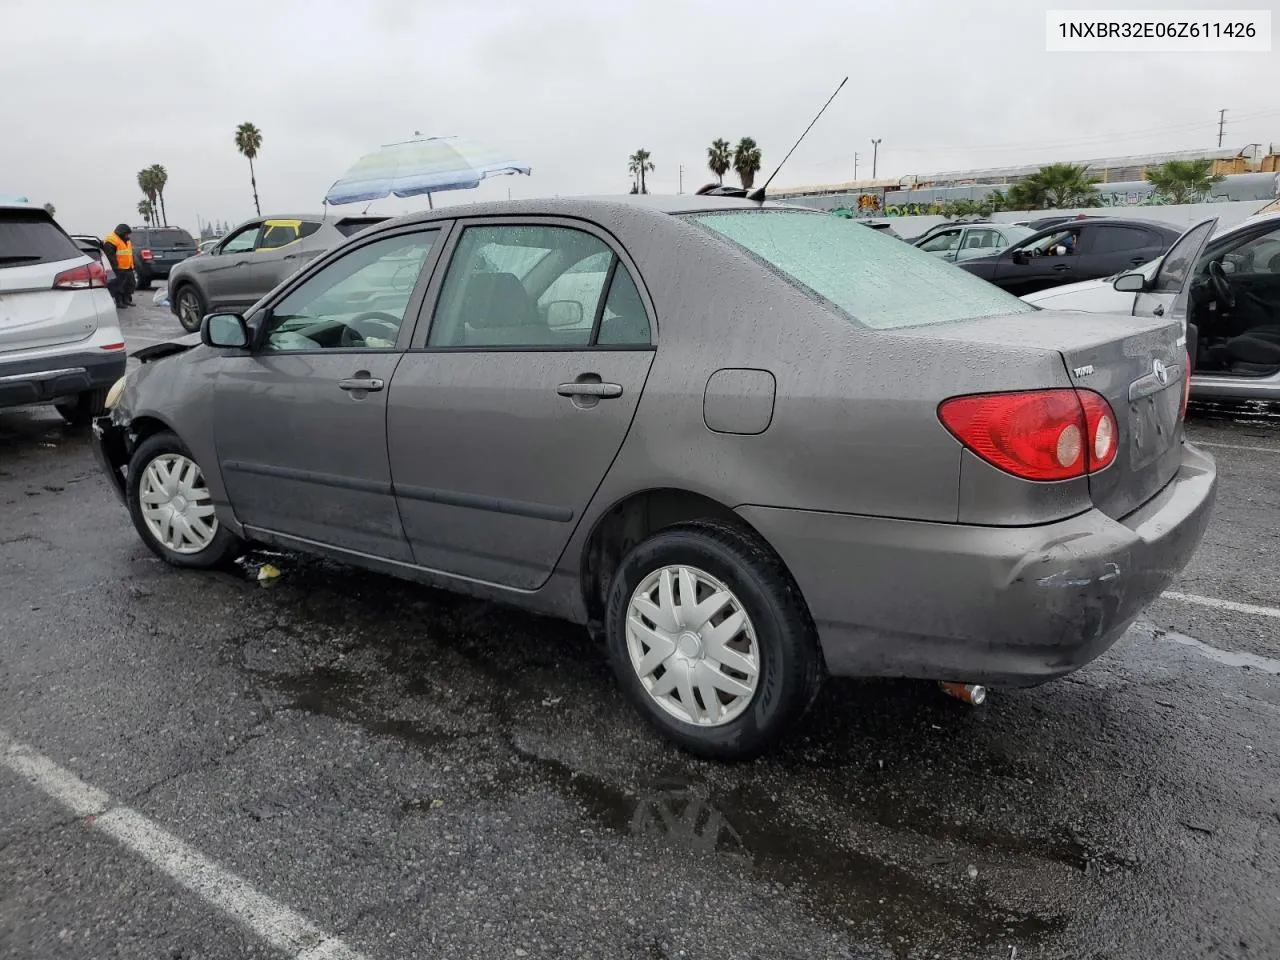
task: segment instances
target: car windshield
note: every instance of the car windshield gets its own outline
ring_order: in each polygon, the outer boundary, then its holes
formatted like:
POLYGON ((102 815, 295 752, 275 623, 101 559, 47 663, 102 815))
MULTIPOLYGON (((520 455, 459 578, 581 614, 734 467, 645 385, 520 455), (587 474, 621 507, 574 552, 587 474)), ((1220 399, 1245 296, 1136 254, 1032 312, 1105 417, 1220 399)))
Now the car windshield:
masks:
POLYGON ((837 307, 858 322, 873 329, 895 329, 988 316, 1033 312, 1034 307, 988 282, 901 241, 843 219, 819 213, 778 210, 758 210, 694 215, 693 221, 742 248, 778 272, 837 307))

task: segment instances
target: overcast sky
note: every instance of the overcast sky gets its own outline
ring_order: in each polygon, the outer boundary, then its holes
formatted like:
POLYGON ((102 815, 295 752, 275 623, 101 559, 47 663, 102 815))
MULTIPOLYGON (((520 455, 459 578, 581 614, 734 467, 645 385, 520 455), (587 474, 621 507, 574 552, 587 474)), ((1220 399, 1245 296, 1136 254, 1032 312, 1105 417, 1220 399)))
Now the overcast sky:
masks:
MULTIPOLYGON (((1216 146, 1218 109, 1228 108, 1224 146, 1280 142, 1280 54, 1050 54, 1045 52, 1044 10, 1086 6, 1064 0, 949 0, 733 2, 710 0, 211 0, 131 0, 121 8, 98 0, 0 0, 4 47, 0 70, 0 191, 52 203, 67 229, 101 234, 122 219, 138 223, 136 171, 155 162, 168 168, 168 221, 197 230, 197 218, 238 221, 253 215, 247 163, 232 145, 236 125, 251 120, 264 134, 256 175, 264 212, 317 210, 326 190, 363 152, 414 135, 465 134, 532 164, 533 175, 494 178, 476 190, 437 195, 437 202, 627 191, 627 155, 644 146, 653 156, 652 192, 676 192, 682 164, 686 193, 707 181, 706 148, 713 138, 755 137, 769 173, 844 75, 850 82, 775 182, 775 186, 844 180, 871 174, 872 137, 880 137, 880 176, 1216 146)), ((1268 3, 1163 0, 1162 7, 1268 7, 1268 3)), ((374 203, 371 212, 399 213, 426 203, 393 199, 374 203)))

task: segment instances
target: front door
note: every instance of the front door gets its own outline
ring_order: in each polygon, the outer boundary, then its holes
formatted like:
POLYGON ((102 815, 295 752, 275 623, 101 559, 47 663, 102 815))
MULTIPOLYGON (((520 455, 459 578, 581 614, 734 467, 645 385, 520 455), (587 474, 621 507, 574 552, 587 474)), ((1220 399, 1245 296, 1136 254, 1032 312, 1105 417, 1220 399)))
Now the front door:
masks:
POLYGON ((425 287, 426 265, 439 230, 419 228, 365 241, 290 289, 254 317, 254 350, 223 361, 214 393, 215 437, 220 467, 232 509, 246 526, 360 553, 401 561, 411 560, 393 496, 387 449, 386 419, 388 390, 409 334, 401 322, 411 308, 415 313, 425 287))
POLYGON ((1132 314, 1139 317, 1163 317, 1168 313, 1182 288, 1201 251, 1211 235, 1217 223, 1217 217, 1198 223, 1179 238, 1164 256, 1156 273, 1144 290, 1136 295, 1132 314))
POLYGON ((1001 257, 994 281, 1007 291, 1019 296, 1082 279, 1078 274, 1078 265, 1087 253, 1088 232, 1079 226, 1055 230, 1026 242, 1001 257))
POLYGON ((420 333, 398 368, 391 388, 388 429, 392 474, 404 528, 417 564, 452 574, 526 590, 544 584, 627 435, 653 358, 650 316, 629 266, 602 234, 558 221, 533 224, 478 222, 466 227, 454 245, 426 337, 420 333))
POLYGON ((237 292, 243 288, 247 278, 246 274, 260 235, 262 226, 259 220, 241 226, 208 255, 208 260, 202 272, 210 309, 218 309, 226 305, 244 302, 237 292))

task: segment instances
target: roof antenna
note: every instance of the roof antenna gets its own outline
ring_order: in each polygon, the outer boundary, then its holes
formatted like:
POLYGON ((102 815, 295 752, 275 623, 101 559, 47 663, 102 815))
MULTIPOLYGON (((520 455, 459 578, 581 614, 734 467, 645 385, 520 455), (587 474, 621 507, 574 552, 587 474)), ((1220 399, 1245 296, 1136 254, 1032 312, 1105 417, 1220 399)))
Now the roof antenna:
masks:
POLYGON ((791 155, 838 94, 848 80, 847 75, 837 87, 833 93, 796 142, 763 185, 748 192, 745 198, 760 203, 764 202, 766 189, 791 155))

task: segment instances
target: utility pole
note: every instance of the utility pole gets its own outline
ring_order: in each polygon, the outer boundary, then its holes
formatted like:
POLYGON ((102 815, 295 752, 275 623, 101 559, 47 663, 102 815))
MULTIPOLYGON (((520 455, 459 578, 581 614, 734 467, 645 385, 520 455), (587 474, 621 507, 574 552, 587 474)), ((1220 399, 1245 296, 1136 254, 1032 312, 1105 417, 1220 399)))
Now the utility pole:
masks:
POLYGON ((1224 108, 1219 111, 1220 115, 1218 137, 1218 147, 1221 148, 1223 139, 1223 133, 1224 129, 1226 108, 1224 108))
POLYGON ((873 168, 872 179, 876 179, 878 152, 878 146, 882 138, 875 138, 871 140, 873 147, 873 168))
POLYGON ((683 165, 681 164, 678 169, 679 171, 679 184, 678 193, 683 194, 683 165))
POLYGON ((858 167, 860 156, 856 151, 854 154, 854 180, 856 181, 858 178, 858 167))

